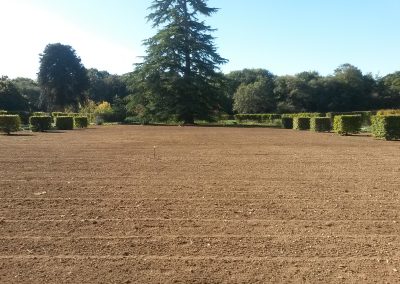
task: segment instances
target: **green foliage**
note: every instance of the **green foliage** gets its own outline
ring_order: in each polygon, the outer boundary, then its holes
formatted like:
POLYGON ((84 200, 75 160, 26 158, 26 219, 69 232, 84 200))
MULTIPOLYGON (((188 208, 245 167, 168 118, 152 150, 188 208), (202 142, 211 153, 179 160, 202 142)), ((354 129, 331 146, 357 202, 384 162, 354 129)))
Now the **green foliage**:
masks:
POLYGON ((309 130, 310 128, 310 117, 297 116, 299 117, 293 117, 293 129, 298 130, 309 130))
POLYGON ((311 117, 310 122, 310 129, 311 131, 322 132, 329 132, 331 129, 331 123, 330 118, 326 117, 311 117))
POLYGON ((0 77, 0 109, 1 109, 9 111, 23 110, 21 111, 29 110, 29 106, 28 102, 21 94, 18 90, 14 83, 8 77, 4 76, 0 77))
POLYGON ((291 117, 282 117, 282 124, 283 128, 288 129, 293 129, 293 118, 291 117))
POLYGON ((322 113, 317 112, 313 113, 296 113, 286 114, 282 114, 282 117, 291 117, 289 118, 302 117, 310 118, 313 117, 324 117, 325 115, 325 113, 322 113))
POLYGON ((240 113, 261 113, 275 110, 276 106, 276 103, 273 91, 274 89, 274 75, 268 72, 265 76, 257 78, 256 82, 248 83, 249 84, 243 83, 241 84, 236 91, 233 96, 234 103, 233 110, 240 113))
POLYGON ((84 92, 90 86, 85 67, 82 65, 81 60, 76 54, 75 50, 70 45, 63 45, 59 43, 48 44, 43 52, 40 56, 40 67, 38 75, 38 80, 41 91, 41 100, 48 110, 64 109, 67 106, 77 107, 78 105, 86 100, 84 92))
POLYGON ((377 111, 376 115, 384 116, 391 115, 400 115, 400 109, 384 109, 386 110, 381 110, 377 111))
POLYGON ((234 116, 236 120, 240 122, 245 121, 249 121, 264 122, 279 119, 281 118, 281 115, 277 114, 238 114, 234 116))
POLYGON ((42 131, 46 131, 51 129, 52 117, 50 116, 31 116, 29 119, 30 126, 31 130, 35 132, 42 131))
POLYGON ((19 116, 17 115, 0 115, 0 131, 10 134, 11 132, 18 131, 20 128, 21 121, 19 116))
POLYGON ((64 112, 52 112, 51 115, 54 119, 55 118, 59 116, 69 116, 69 114, 64 112))
POLYGON ((137 78, 134 84, 134 107, 144 107, 144 114, 159 119, 167 119, 174 116, 188 124, 193 124, 195 119, 209 119, 219 110, 222 93, 220 86, 224 82, 217 66, 228 61, 219 56, 213 43, 214 38, 210 35, 214 30, 205 24, 203 20, 198 19, 210 16, 218 10, 208 7, 205 0, 172 0, 164 1, 154 0, 150 8, 151 12, 146 18, 153 23, 153 27, 158 29, 157 34, 145 41, 147 54, 142 64, 138 64, 135 74, 137 78))
POLYGON ((370 126, 371 124, 371 117, 376 113, 373 111, 356 111, 352 112, 329 112, 325 115, 330 118, 332 126, 334 123, 334 117, 340 115, 361 115, 361 120, 362 126, 370 126))
POLYGON ((21 121, 21 123, 26 125, 29 124, 29 118, 31 114, 29 113, 31 112, 25 111, 8 111, 7 114, 12 115, 18 115, 20 117, 21 121))
POLYGON ((18 90, 19 92, 22 96, 28 103, 30 109, 33 110, 40 109, 41 105, 40 98, 40 87, 39 87, 37 82, 29 78, 25 78, 19 77, 17 78, 12 80, 12 82, 18 90))
POLYGON ((74 124, 76 128, 87 128, 89 124, 88 119, 86 116, 75 116, 74 119, 74 124))
POLYGON ((62 130, 73 130, 74 126, 74 118, 71 116, 57 116, 55 120, 55 125, 57 129, 62 130))
POLYGON ((377 102, 381 108, 400 108, 400 70, 391 74, 389 74, 382 78, 378 80, 379 94, 377 102))
POLYGON ((4 115, 7 114, 7 111, 3 110, 0 110, 0 115, 4 115))
POLYGON ((120 98, 126 97, 128 94, 127 84, 126 79, 122 76, 114 75, 110 74, 106 71, 101 71, 92 68, 88 70, 89 85, 89 89, 87 91, 88 98, 96 102, 108 101, 111 102, 116 96, 120 98))
POLYGON ((33 111, 32 116, 48 116, 48 114, 44 112, 34 112, 33 111))
POLYGON ((378 138, 382 138, 386 140, 389 140, 400 139, 400 115, 388 115, 384 116, 380 115, 377 115, 372 117, 372 123, 371 128, 373 136, 378 138))
POLYGON ((353 133, 357 133, 360 132, 362 124, 362 119, 361 115, 338 115, 334 117, 333 131, 341 135, 345 135, 353 133))

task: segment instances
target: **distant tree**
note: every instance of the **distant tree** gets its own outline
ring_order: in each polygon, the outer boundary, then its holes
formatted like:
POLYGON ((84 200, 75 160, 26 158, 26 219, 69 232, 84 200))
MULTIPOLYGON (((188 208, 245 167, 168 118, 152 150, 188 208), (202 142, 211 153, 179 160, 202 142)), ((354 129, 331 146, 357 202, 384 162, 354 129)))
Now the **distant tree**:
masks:
POLYGON ((234 100, 234 111, 241 113, 265 113, 274 112, 276 109, 276 102, 273 91, 274 89, 274 82, 273 77, 269 78, 260 78, 253 83, 245 84, 246 83, 241 84, 235 93, 233 98, 234 100))
POLYGON ((53 44, 48 44, 43 52, 40 56, 40 69, 38 75, 38 80, 41 91, 41 100, 46 106, 48 110, 63 110, 65 107, 70 106, 77 108, 79 104, 85 101, 85 91, 89 85, 86 69, 81 63, 81 59, 77 56, 75 51, 71 46, 58 43, 53 44))
POLYGON ((278 101, 277 108, 278 112, 295 112, 314 111, 318 111, 324 107, 321 101, 323 93, 321 79, 322 78, 318 73, 313 71, 314 72, 304 72, 297 74, 294 76, 282 76, 277 78, 275 82, 275 88, 274 92, 278 101))
POLYGON ((106 71, 100 71, 96 69, 92 68, 88 70, 89 86, 87 93, 88 98, 96 102, 107 101, 112 101, 115 96, 122 98, 128 95, 126 83, 122 76, 114 75, 111 74, 106 71))
POLYGON ((2 76, 0 79, 0 110, 17 111, 25 111, 29 109, 28 101, 22 96, 13 82, 6 76, 2 76))
POLYGON ((379 101, 379 106, 382 108, 400 108, 400 71, 394 73, 386 75, 386 76, 378 80, 379 92, 379 97, 377 98, 379 101))
POLYGON ((141 90, 135 99, 139 104, 147 110, 144 112, 154 117, 168 117, 175 116, 186 123, 194 123, 194 119, 208 119, 216 111, 220 109, 220 101, 221 93, 219 86, 222 76, 218 71, 218 66, 228 61, 219 56, 213 43, 214 38, 210 34, 214 30, 198 18, 201 17, 212 16, 218 9, 208 7, 205 0, 154 0, 150 8, 151 12, 146 19, 153 22, 153 27, 159 29, 156 35, 145 41, 147 52, 143 63, 137 66, 138 75, 135 88, 141 90))
POLYGON ((19 77, 17 78, 12 80, 12 82, 18 90, 21 95, 28 101, 29 105, 32 110, 36 110, 40 109, 40 88, 37 82, 29 78, 25 78, 19 77))
POLYGON ((333 76, 326 77, 324 81, 324 91, 327 97, 327 109, 334 111, 349 111, 370 109, 372 107, 371 103, 375 89, 375 82, 371 75, 363 75, 361 71, 355 66, 348 64, 343 64, 336 69, 333 76))

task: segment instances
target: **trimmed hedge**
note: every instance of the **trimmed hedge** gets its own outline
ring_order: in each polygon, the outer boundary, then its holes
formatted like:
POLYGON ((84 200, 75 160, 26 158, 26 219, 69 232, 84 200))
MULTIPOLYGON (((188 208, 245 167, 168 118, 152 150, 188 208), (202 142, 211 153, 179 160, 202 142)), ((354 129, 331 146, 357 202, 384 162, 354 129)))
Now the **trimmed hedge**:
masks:
POLYGON ((377 113, 374 111, 356 111, 352 112, 329 112, 325 115, 330 118, 332 126, 334 123, 334 117, 340 115, 361 115, 362 125, 363 126, 370 126, 371 124, 371 117, 377 113))
POLYGON ((57 129, 62 130, 73 130, 74 126, 74 118, 71 116, 59 116, 55 118, 55 125, 57 129))
POLYGON ((362 116, 360 115, 338 115, 334 117, 333 131, 341 135, 346 135, 352 133, 356 133, 360 132, 362 124, 362 116))
POLYGON ((89 124, 88 122, 88 118, 85 116, 77 116, 75 117, 74 118, 74 124, 76 128, 87 128, 89 124))
POLYGON ((0 131, 10 134, 12 132, 17 131, 20 129, 21 121, 20 117, 17 115, 0 115, 0 131))
POLYGON ((382 115, 386 116, 391 115, 400 115, 400 109, 386 109, 384 110, 380 110, 375 114, 378 115, 382 115))
POLYGON ((261 122, 269 121, 279 119, 281 119, 281 115, 279 114, 238 114, 234 116, 236 120, 240 122, 248 120, 252 121, 261 122))
POLYGON ((309 130, 310 128, 310 117, 294 117, 293 120, 293 129, 298 130, 309 130))
POLYGON ((37 132, 39 131, 44 132, 42 131, 50 130, 51 128, 52 117, 50 116, 31 116, 29 119, 30 127, 32 131, 37 132))
POLYGON ((7 113, 8 112, 4 110, 0 110, 0 115, 6 115, 7 113))
POLYGON ((282 127, 286 129, 293 129, 293 118, 289 117, 282 117, 282 127))
POLYGON ((34 112, 33 111, 32 116, 48 116, 48 114, 44 112, 34 112))
POLYGON ((378 116, 373 116, 371 120, 372 121, 372 125, 371 129, 373 136, 378 138, 382 138, 386 140, 391 140, 400 139, 400 115, 389 115, 385 116, 377 115, 378 116))
POLYGON ((326 117, 312 117, 310 120, 310 129, 311 131, 322 132, 329 132, 331 129, 331 123, 330 118, 326 117))
POLYGON ((7 114, 10 115, 18 115, 20 117, 22 125, 23 124, 27 124, 25 125, 29 124, 29 122, 30 112, 26 111, 7 111, 7 114))
POLYGON ((322 113, 316 112, 314 113, 299 113, 283 114, 280 116, 285 117, 293 118, 297 117, 309 117, 307 118, 316 117, 325 117, 325 113, 322 113))

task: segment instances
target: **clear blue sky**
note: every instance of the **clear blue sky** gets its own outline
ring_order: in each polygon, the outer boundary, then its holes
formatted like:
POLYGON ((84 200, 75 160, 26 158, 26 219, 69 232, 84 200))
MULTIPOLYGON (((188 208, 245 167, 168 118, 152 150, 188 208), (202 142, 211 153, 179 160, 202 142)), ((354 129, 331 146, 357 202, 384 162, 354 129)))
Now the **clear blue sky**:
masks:
MULTIPOLYGON (((400 70, 400 38, 399 34, 400 22, 400 0, 209 0, 209 6, 221 8, 219 12, 207 20, 207 23, 218 30, 214 34, 217 38, 215 42, 221 55, 230 61, 221 68, 225 72, 247 68, 265 68, 277 75, 294 74, 303 71, 315 70, 324 75, 331 74, 335 68, 344 63, 350 63, 360 68, 363 72, 383 75, 400 70)), ((87 68, 92 67, 118 74, 122 74, 133 70, 132 64, 139 61, 138 56, 146 55, 141 41, 156 33, 145 20, 151 0, 0 0, 2 35, 0 47, 0 75, 7 75, 13 77, 21 76, 35 78, 38 70, 38 55, 44 48, 47 43, 59 42, 70 45, 75 49, 87 68)))

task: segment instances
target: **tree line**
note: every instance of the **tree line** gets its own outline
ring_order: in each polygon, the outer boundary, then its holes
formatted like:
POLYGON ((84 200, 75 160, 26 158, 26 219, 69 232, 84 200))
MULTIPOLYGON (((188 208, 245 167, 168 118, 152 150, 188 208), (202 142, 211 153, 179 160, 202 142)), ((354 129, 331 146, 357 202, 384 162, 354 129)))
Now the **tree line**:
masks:
POLYGON ((144 41, 146 52, 142 63, 136 65, 133 72, 121 76, 94 69, 86 69, 72 47, 61 43, 49 44, 39 56, 40 64, 37 81, 25 78, 10 79, 3 76, 0 80, 0 109, 24 111, 42 110, 47 111, 64 111, 68 109, 75 111, 106 100, 119 113, 149 121, 161 121, 176 120, 191 124, 196 120, 210 120, 222 114, 247 113, 280 113, 373 110, 384 108, 400 108, 400 71, 381 77, 364 74, 355 66, 348 64, 340 65, 330 76, 322 76, 317 72, 304 72, 294 75, 276 76, 266 69, 246 69, 223 74, 219 67, 228 61, 219 55, 213 41, 212 28, 205 23, 204 19, 216 13, 218 9, 208 7, 206 0, 155 0, 150 7, 150 13, 147 18, 157 30, 155 35, 144 41))

